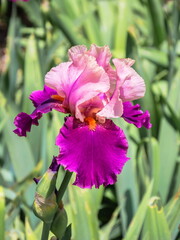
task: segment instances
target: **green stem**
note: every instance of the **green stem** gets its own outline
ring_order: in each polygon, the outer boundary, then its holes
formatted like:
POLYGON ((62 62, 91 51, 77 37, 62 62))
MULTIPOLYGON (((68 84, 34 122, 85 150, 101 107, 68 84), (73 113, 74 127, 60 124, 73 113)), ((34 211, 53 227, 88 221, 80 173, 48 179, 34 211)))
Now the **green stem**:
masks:
POLYGON ((44 221, 43 226, 43 228, 42 233, 41 240, 48 240, 49 233, 51 225, 51 223, 45 223, 44 221))
POLYGON ((72 175, 72 172, 66 171, 64 178, 57 194, 57 199, 58 205, 62 199, 62 198, 69 183, 70 179, 72 175))

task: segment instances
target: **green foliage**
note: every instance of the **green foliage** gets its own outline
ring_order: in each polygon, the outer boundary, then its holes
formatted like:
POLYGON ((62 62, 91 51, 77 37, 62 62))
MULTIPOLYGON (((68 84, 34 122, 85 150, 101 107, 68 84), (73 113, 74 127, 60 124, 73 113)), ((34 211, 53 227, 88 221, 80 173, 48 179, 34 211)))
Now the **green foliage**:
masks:
MULTIPOLYGON (((109 45, 115 57, 130 57, 136 60, 135 68, 145 80, 147 89, 145 97, 140 102, 144 110, 148 109, 151 114, 153 126, 152 130, 137 129, 133 126, 127 125, 120 120, 115 121, 125 131, 129 141, 129 150, 128 155, 131 159, 126 165, 115 186, 90 190, 82 190, 70 184, 66 194, 63 199, 68 218, 68 226, 63 239, 88 240, 115 240, 119 239, 132 240, 175 240, 179 239, 178 226, 180 219, 180 187, 179 183, 180 175, 180 139, 179 135, 180 125, 180 73, 179 69, 180 61, 180 6, 178 0, 131 0, 36 0, 11 2, 2 0, 0 13, 2 30, 0 53, 0 182, 0 240, 20 239, 35 240, 41 239, 42 223, 32 214, 32 207, 35 191, 35 185, 31 178, 43 175, 48 167, 53 155, 57 155, 59 149, 53 144, 63 122, 64 115, 53 112, 41 119, 39 128, 33 127, 31 134, 28 134, 28 138, 19 138, 13 132, 13 119, 18 112, 23 111, 30 113, 33 109, 28 97, 32 90, 42 89, 44 75, 53 66, 67 60, 67 51, 70 46, 77 44, 84 44, 88 46, 92 43, 99 45, 109 45)), ((64 173, 60 168, 58 179, 59 184, 62 180, 64 173)))

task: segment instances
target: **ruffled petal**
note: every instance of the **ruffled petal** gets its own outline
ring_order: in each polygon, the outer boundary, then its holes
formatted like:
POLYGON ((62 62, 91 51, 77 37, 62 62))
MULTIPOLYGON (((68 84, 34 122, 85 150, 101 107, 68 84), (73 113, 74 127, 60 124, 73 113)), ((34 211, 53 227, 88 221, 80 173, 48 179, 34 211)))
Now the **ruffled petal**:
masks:
POLYGON ((112 56, 112 55, 108 46, 107 45, 102 47, 100 47, 94 44, 93 43, 88 51, 86 47, 87 46, 81 45, 75 46, 69 49, 68 53, 69 55, 70 60, 74 62, 75 61, 76 61, 78 55, 81 54, 86 54, 95 57, 96 60, 99 66, 103 66, 101 67, 106 68, 109 64, 110 60, 112 56))
POLYGON ((140 110, 140 105, 138 104, 134 105, 130 102, 123 102, 124 110, 122 117, 125 118, 123 119, 129 123, 134 124, 137 128, 141 128, 143 126, 148 129, 152 127, 152 124, 150 122, 150 113, 148 111, 142 112, 144 111, 140 110))
POLYGON ((73 62, 62 63, 56 67, 51 69, 51 71, 46 75, 45 80, 46 85, 56 90, 60 96, 65 97, 64 106, 70 109, 71 114, 75 116, 82 121, 84 121, 84 114, 80 111, 79 106, 83 103, 97 96, 98 94, 108 92, 110 85, 110 81, 108 76, 102 67, 98 65, 95 58, 86 54, 77 54, 75 57, 75 52, 81 51, 80 48, 70 49, 70 55, 72 58, 73 62))
POLYGON ((110 100, 101 111, 97 113, 97 120, 100 117, 102 120, 102 116, 104 118, 117 118, 121 116, 123 112, 123 107, 122 100, 120 98, 120 81, 121 80, 117 79, 115 88, 113 93, 110 99, 110 100))
POLYGON ((114 59, 113 62, 115 66, 117 71, 117 75, 120 80, 121 84, 120 91, 120 96, 123 101, 130 101, 138 99, 143 97, 145 93, 145 85, 144 81, 139 75, 131 66, 133 65, 134 61, 135 60, 129 59, 114 59))
POLYGON ((15 118, 14 121, 14 125, 17 127, 13 132, 19 136, 26 136, 26 133, 31 131, 31 126, 34 125, 39 125, 38 120, 39 119, 42 117, 42 113, 41 115, 40 113, 36 115, 36 119, 35 117, 34 120, 32 116, 27 114, 23 112, 19 113, 15 118))
POLYGON ((72 114, 78 119, 79 119, 84 122, 84 114, 80 111, 79 107, 83 103, 91 99, 92 99, 102 93, 104 93, 108 91, 110 87, 110 83, 108 75, 106 73, 102 67, 99 67, 94 57, 86 55, 79 55, 79 59, 78 57, 74 63, 69 67, 69 78, 72 79, 76 79, 76 81, 71 86, 70 93, 68 99, 69 106, 72 114))
POLYGON ((99 66, 102 66, 105 70, 106 68, 107 67, 108 67, 110 60, 112 56, 112 55, 108 46, 107 45, 102 47, 99 47, 94 44, 92 44, 89 51, 86 53, 88 54, 95 57, 97 62, 99 66))
POLYGON ((43 103, 44 102, 51 98, 52 95, 57 95, 57 93, 54 89, 50 88, 49 87, 45 85, 43 90, 40 90, 34 91, 31 93, 29 99, 30 97, 30 99, 33 103, 35 107, 37 107, 43 103))
POLYGON ((52 68, 46 75, 45 78, 45 84, 51 88, 57 91, 57 92, 61 97, 65 97, 68 92, 70 83, 69 80, 69 75, 68 70, 69 72, 69 66, 73 63, 71 62, 64 62, 66 63, 62 63, 57 66, 52 68))
POLYGON ((38 121, 42 116, 45 113, 51 112, 53 108, 54 109, 60 112, 67 113, 67 111, 60 102, 53 99, 49 99, 40 105, 34 110, 32 114, 29 115, 23 112, 19 113, 15 118, 14 120, 14 124, 17 128, 12 132, 16 133, 19 136, 26 136, 26 132, 30 132, 32 124, 33 125, 39 125, 38 121))
POLYGON ((66 170, 72 171, 77 173, 76 179, 74 184, 82 188, 90 188, 95 185, 96 188, 103 184, 105 186, 115 183, 117 178, 116 175, 120 173, 125 163, 128 159, 126 155, 128 147, 127 141, 123 131, 110 120, 106 120, 105 124, 98 124, 95 130, 90 130, 88 125, 79 121, 73 117, 68 117, 63 127, 61 128, 60 133, 57 137, 56 141, 56 145, 60 146, 60 154, 57 158, 58 163, 64 166, 66 170))
POLYGON ((71 61, 75 61, 79 53, 80 54, 84 54, 87 50, 86 46, 82 45, 76 45, 78 46, 74 46, 70 48, 68 52, 69 58, 71 61))
POLYGON ((121 99, 117 99, 114 97, 112 97, 112 99, 110 101, 102 110, 98 112, 96 116, 97 116, 97 120, 100 117, 102 120, 102 116, 104 118, 117 118, 121 116, 123 112, 123 105, 121 99))

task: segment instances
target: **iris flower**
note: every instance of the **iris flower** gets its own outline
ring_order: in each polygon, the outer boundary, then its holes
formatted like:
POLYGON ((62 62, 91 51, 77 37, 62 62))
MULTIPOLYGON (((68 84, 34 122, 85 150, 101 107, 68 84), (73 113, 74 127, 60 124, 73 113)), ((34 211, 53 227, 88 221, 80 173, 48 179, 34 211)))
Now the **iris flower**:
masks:
POLYGON ((64 62, 53 68, 45 75, 45 84, 44 89, 32 92, 29 99, 34 103, 35 110, 29 115, 23 112, 19 113, 15 118, 14 123, 17 128, 13 131, 20 136, 26 136, 26 133, 30 131, 32 125, 38 125, 38 122, 44 113, 48 113, 53 109, 61 113, 70 114, 65 119, 64 125, 60 130, 59 134, 56 139, 56 144, 60 149, 60 153, 57 157, 57 163, 63 166, 68 171, 76 173, 76 178, 74 184, 82 188, 90 188, 94 185, 97 189, 100 185, 108 186, 107 185, 116 183, 117 174, 121 173, 123 166, 129 158, 127 156, 128 142, 122 129, 114 124, 111 118, 122 118, 127 122, 134 125, 139 128, 143 126, 147 128, 151 127, 149 111, 143 112, 140 108, 139 104, 134 105, 130 102, 143 97, 145 93, 145 85, 144 81, 132 67, 135 61, 129 58, 123 59, 113 59, 114 68, 110 65, 111 55, 109 46, 99 47, 93 44, 88 51, 84 45, 75 46, 69 49, 69 62, 64 62))

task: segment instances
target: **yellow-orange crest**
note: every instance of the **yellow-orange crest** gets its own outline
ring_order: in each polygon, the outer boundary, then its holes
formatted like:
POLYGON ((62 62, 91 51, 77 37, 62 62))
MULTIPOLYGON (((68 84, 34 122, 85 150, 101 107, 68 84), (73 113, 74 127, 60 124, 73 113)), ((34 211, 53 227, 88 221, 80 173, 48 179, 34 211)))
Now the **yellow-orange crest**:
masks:
POLYGON ((89 126, 89 129, 95 131, 96 127, 96 120, 94 118, 90 117, 86 117, 85 120, 85 122, 87 122, 89 126))

